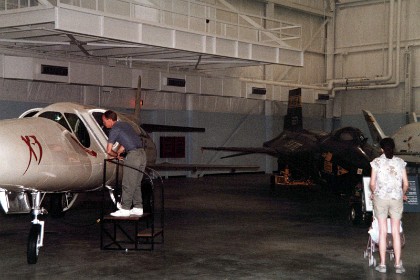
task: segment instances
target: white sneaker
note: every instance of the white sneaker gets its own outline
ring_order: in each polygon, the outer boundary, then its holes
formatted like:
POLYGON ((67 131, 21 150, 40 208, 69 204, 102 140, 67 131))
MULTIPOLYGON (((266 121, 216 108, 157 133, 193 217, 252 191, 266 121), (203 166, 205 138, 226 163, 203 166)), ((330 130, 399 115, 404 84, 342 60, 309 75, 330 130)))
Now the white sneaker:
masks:
POLYGON ((376 266, 375 270, 381 273, 386 273, 386 265, 380 265, 376 266))
POLYGON ((130 215, 134 215, 139 216, 143 215, 143 209, 141 208, 132 208, 130 211, 130 215))
POLYGON ((395 265, 396 272, 397 274, 401 274, 405 272, 405 270, 402 264, 402 261, 400 261, 400 265, 395 265))
POLYGON ((116 204, 117 209, 123 209, 121 203, 119 202, 117 202, 117 206, 116 204))
POLYGON ((111 215, 117 217, 126 217, 130 216, 130 210, 129 210, 122 209, 118 210, 110 214, 111 215))

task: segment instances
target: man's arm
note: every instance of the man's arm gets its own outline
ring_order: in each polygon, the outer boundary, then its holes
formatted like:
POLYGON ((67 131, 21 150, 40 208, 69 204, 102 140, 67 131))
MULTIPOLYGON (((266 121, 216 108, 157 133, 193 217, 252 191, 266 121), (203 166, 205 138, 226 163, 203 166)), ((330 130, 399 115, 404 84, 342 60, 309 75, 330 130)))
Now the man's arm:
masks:
POLYGON ((122 153, 124 153, 125 149, 123 145, 119 145, 117 152, 118 158, 120 158, 122 153))
POLYGON ((113 158, 118 157, 116 158, 121 159, 121 156, 120 156, 125 150, 124 146, 120 145, 119 146, 116 153, 113 149, 113 145, 112 143, 108 143, 107 146, 107 152, 108 158, 113 158))
POLYGON ((113 145, 112 143, 108 143, 107 146, 106 152, 108 156, 108 158, 113 158, 118 156, 118 154, 114 151, 113 151, 112 147, 113 149, 113 145))

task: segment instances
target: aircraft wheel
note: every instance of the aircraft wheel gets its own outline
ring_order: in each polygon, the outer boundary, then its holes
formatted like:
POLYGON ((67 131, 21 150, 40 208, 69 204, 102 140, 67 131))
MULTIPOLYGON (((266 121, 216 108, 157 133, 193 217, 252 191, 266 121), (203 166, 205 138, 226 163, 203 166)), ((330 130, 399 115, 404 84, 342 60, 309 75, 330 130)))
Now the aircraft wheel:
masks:
POLYGON ((361 205, 358 203, 353 203, 350 207, 349 219, 353 225, 359 225, 362 219, 362 212, 361 205))
POLYGON ((372 217, 373 219, 372 213, 368 212, 367 212, 363 214, 362 213, 363 217, 362 218, 365 226, 370 226, 372 222, 372 217))
POLYGON ((376 260, 373 255, 372 255, 370 259, 369 264, 370 266, 374 266, 375 268, 376 264, 376 260))
POLYGON ((153 185, 150 181, 146 180, 144 180, 141 185, 142 197, 144 213, 152 213, 152 208, 153 190, 153 185))
POLYGON ((270 191, 273 192, 275 191, 276 184, 275 183, 275 175, 271 175, 270 178, 270 191))
POLYGON ((36 264, 38 259, 39 251, 39 245, 41 230, 41 225, 39 224, 33 224, 31 227, 28 238, 27 249, 27 260, 28 264, 36 264))
POLYGON ((121 192, 117 192, 119 191, 113 188, 109 187, 108 189, 110 200, 111 198, 112 204, 115 208, 116 210, 118 207, 118 205, 121 201, 121 192))

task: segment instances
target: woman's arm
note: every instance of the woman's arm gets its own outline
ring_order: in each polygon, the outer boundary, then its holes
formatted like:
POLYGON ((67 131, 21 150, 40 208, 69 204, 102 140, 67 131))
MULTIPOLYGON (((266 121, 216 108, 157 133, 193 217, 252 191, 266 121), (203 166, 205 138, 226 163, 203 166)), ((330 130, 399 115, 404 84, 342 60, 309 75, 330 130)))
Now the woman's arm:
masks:
POLYGON ((373 199, 375 190, 376 188, 376 170, 372 168, 371 171, 371 175, 370 182, 369 186, 371 191, 371 195, 370 198, 373 199))
POLYGON ((406 192, 407 192, 409 187, 407 173, 405 168, 404 168, 402 176, 402 182, 403 196, 403 200, 407 200, 407 197, 406 192))

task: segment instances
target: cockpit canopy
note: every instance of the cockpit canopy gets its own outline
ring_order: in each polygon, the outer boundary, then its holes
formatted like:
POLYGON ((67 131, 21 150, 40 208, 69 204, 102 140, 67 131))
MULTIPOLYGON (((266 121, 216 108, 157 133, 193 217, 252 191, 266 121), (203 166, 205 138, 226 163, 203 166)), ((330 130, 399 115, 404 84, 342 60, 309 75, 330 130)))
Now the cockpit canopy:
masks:
POLYGON ((367 142, 368 138, 365 137, 361 130, 353 127, 346 127, 339 129, 333 133, 333 138, 339 141, 352 142, 356 145, 359 145, 364 144, 367 142))

